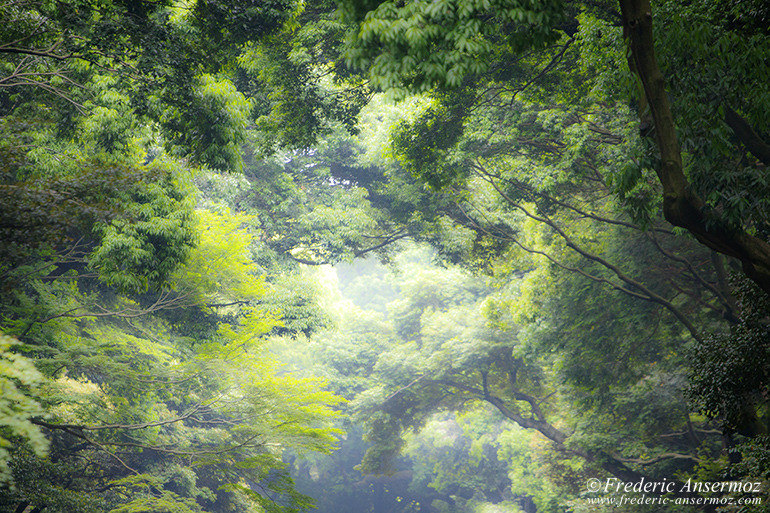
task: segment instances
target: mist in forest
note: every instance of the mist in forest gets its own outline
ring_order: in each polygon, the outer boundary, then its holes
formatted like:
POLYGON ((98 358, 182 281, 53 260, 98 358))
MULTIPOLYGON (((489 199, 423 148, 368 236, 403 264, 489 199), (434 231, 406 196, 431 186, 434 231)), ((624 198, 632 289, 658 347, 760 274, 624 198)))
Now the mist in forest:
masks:
MULTIPOLYGON (((366 391, 361 378, 378 379, 380 368, 397 345, 422 344, 422 334, 414 337, 411 330, 430 326, 435 315, 463 315, 488 297, 493 290, 484 284, 486 279, 439 264, 438 255, 428 246, 404 245, 387 263, 372 258, 334 266, 319 272, 326 290, 320 290, 320 301, 336 321, 332 329, 318 335, 320 341, 308 340, 311 363, 334 368, 326 371, 362 381, 358 390, 348 388, 345 426, 346 434, 339 440, 339 449, 324 457, 291 457, 292 474, 300 491, 316 498, 319 512, 420 512, 445 511, 534 512, 536 508, 532 495, 513 493, 508 466, 521 465, 522 460, 510 460, 511 450, 530 459, 536 457, 527 437, 512 425, 506 427, 504 418, 490 409, 469 404, 450 410, 437 404, 433 411, 426 410, 420 425, 407 435, 401 453, 392 455, 374 473, 366 473, 359 465, 375 447, 368 441, 371 413, 359 408, 356 399, 366 391)), ((414 380, 386 398, 386 402, 396 399, 398 394, 418 394, 420 383, 414 380)), ((440 345, 447 346, 456 335, 457 325, 472 319, 453 320, 453 330, 439 335, 447 338, 440 345)))
POLYGON ((0 513, 305 513, 666 513, 750 513, 767 511, 770 482, 770 180, 770 44, 766 1, 676 1, 354 0, 0 0, 0 513))

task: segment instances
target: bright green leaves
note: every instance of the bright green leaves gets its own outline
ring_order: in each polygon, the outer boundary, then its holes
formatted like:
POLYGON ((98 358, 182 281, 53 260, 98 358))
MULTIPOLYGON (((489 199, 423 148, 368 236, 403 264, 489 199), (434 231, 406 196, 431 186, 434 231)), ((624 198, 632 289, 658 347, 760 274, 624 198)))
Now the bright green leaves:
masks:
POLYGON ((130 498, 130 502, 113 509, 108 513, 198 513, 204 510, 193 499, 180 497, 175 493, 164 488, 155 476, 148 474, 141 474, 114 481, 110 483, 117 494, 130 498))
POLYGON ((531 3, 514 0, 493 1, 442 0, 410 2, 403 5, 388 1, 374 6, 362 6, 355 1, 341 2, 340 10, 346 19, 359 24, 359 30, 351 35, 346 57, 349 62, 368 70, 372 81, 378 88, 405 88, 415 90, 426 90, 434 85, 459 87, 466 77, 481 74, 492 66, 499 46, 507 54, 519 52, 529 47, 538 47, 555 40, 557 35, 553 27, 565 18, 561 5, 555 2, 538 3, 535 7, 531 3))
MULTIPOLYGON (((226 412, 232 407, 231 415, 237 413, 250 421, 233 432, 251 433, 277 444, 276 451, 284 444, 300 451, 309 450, 325 451, 330 449, 334 441, 333 434, 337 432, 323 425, 335 415, 332 407, 340 403, 342 399, 323 389, 323 381, 313 378, 303 378, 280 373, 280 364, 266 349, 261 337, 269 331, 274 321, 255 308, 245 314, 240 326, 222 325, 220 331, 222 337, 221 342, 214 341, 201 345, 194 359, 189 365, 208 375, 217 375, 219 382, 219 394, 230 399, 221 401, 221 407, 226 412)), ((213 404, 216 408, 219 402, 215 400, 213 404)))
MULTIPOLYGON (((242 188, 232 204, 252 216, 252 221, 264 234, 260 239, 260 260, 263 265, 272 265, 267 259, 271 251, 277 261, 292 260, 304 263, 322 263, 346 260, 372 252, 385 250, 389 243, 407 236, 402 219, 389 216, 392 207, 399 207, 408 216, 410 204, 390 199, 397 194, 405 196, 407 201, 415 201, 411 193, 415 188, 396 187, 392 189, 386 184, 385 169, 357 162, 363 150, 356 140, 338 131, 317 148, 289 153, 247 167, 246 174, 251 186, 242 188)), ((218 190, 215 195, 223 196, 218 190)))
MULTIPOLYGON (((16 408, 21 416, 47 415, 49 435, 55 442, 56 471, 64 476, 82 474, 64 486, 71 495, 85 499, 85 490, 93 490, 111 506, 91 511, 147 512, 152 511, 186 512, 223 511, 232 506, 247 512, 258 503, 272 511, 291 511, 309 502, 294 491, 280 460, 287 447, 299 452, 332 450, 339 431, 331 426, 341 399, 324 389, 323 381, 286 374, 264 345, 264 337, 277 323, 274 312, 243 304, 260 298, 264 288, 245 252, 251 239, 241 228, 243 218, 203 211, 197 229, 209 231, 201 237, 200 254, 190 259, 174 277, 178 291, 149 291, 133 301, 101 286, 90 292, 79 291, 75 281, 40 286, 38 322, 24 332, 30 350, 37 353, 39 366, 54 377, 41 396, 46 409, 18 401, 9 387, 7 397, 25 408, 16 408), (219 326, 218 332, 197 332, 194 339, 182 336, 164 317, 175 319, 175 310, 188 310, 193 319, 203 307, 219 326), (103 462, 100 472, 84 472, 79 464, 82 458, 103 462), (71 425, 82 426, 74 430, 78 446, 67 443, 71 425), (207 302, 232 300, 230 307, 207 302), (268 492, 259 498, 250 488, 268 492), (235 252, 227 263, 227 249, 235 252)), ((54 507, 49 496, 33 496, 16 447, 12 467, 15 479, 23 480, 19 499, 54 507)), ((33 387, 36 374, 28 374, 25 359, 14 356, 13 383, 33 387)), ((9 421, 14 437, 35 438, 9 421)))
POLYGON ((8 461, 10 457, 10 448, 20 440, 34 451, 37 456, 42 457, 47 454, 49 443, 39 427, 32 423, 31 419, 43 415, 44 411, 40 403, 41 388, 45 381, 43 376, 35 367, 33 361, 17 352, 14 346, 18 346, 18 341, 0 332, 0 393, 0 444, 0 487, 7 486, 11 476, 8 461))
MULTIPOLYGON (((498 445, 497 458, 507 463, 507 474, 511 484, 511 493, 531 496, 539 511, 559 511, 560 496, 566 495, 560 487, 568 483, 570 487, 576 480, 574 471, 583 465, 577 458, 563 459, 558 455, 539 437, 535 434, 514 426, 501 432, 495 439, 498 445), (556 460, 561 460, 557 466, 556 460)), ((481 411, 469 417, 478 418, 481 411)))
POLYGON ((235 305, 259 298, 264 294, 264 285, 259 267, 249 258, 249 250, 254 238, 244 226, 250 220, 247 216, 225 212, 219 213, 207 210, 197 210, 194 215, 196 222, 195 230, 197 235, 196 244, 175 276, 175 281, 178 288, 192 295, 197 303, 204 307, 216 305, 235 305))
POLYGON ((277 322, 273 316, 259 307, 246 307, 238 325, 234 326, 227 323, 220 324, 219 334, 228 342, 224 345, 217 341, 204 344, 203 355, 207 355, 206 348, 213 348, 214 352, 225 351, 229 359, 240 358, 242 351, 247 353, 252 350, 254 345, 260 345, 260 338, 267 334, 277 322))
POLYGON ((269 292, 262 298, 261 305, 266 309, 277 312, 280 318, 280 324, 274 327, 271 333, 275 335, 289 335, 296 336, 302 334, 307 336, 324 328, 330 323, 330 316, 320 303, 320 295, 313 279, 304 272, 291 272, 271 280, 269 292))
MULTIPOLYGON (((72 260, 40 261, 37 267, 18 267, 13 273, 26 273, 27 283, 2 306, 3 326, 21 336, 42 371, 51 376, 51 384, 26 403, 10 392, 28 387, 14 377, 26 372, 23 358, 13 356, 14 367, 7 396, 19 418, 7 415, 12 442, 9 467, 18 485, 18 494, 0 499, 63 511, 169 512, 291 510, 307 506, 308 500, 295 492, 283 469, 282 452, 289 447, 298 452, 332 450, 339 431, 332 426, 340 400, 315 378, 300 378, 285 372, 263 343, 266 334, 280 326, 280 310, 258 304, 265 295, 264 270, 253 261, 253 218, 223 209, 192 211, 192 189, 181 171, 160 157, 147 166, 114 166, 91 170, 89 195, 77 194, 108 213, 77 225, 90 244, 76 247, 72 260), (35 459, 21 442, 41 451, 28 417, 46 415, 47 436, 54 442, 53 461, 35 459), (50 467, 57 476, 51 490, 35 487, 35 475, 26 468, 50 467), (94 462, 93 472, 82 467, 85 460, 94 462)), ((40 171, 41 183, 60 183, 40 171)))
POLYGON ((280 460, 283 450, 290 448, 297 452, 316 451, 327 452, 332 449, 340 431, 332 427, 331 422, 336 416, 335 408, 341 402, 341 398, 323 389, 324 383, 316 378, 304 378, 282 373, 280 365, 265 348, 260 338, 272 325, 271 319, 255 309, 247 311, 240 326, 221 325, 221 340, 202 344, 193 359, 184 365, 188 374, 209 376, 212 382, 205 408, 223 418, 222 422, 213 422, 211 427, 222 426, 228 429, 216 429, 218 450, 200 452, 197 463, 205 468, 217 468, 227 472, 231 464, 250 484, 242 480, 230 481, 223 486, 223 490, 236 492, 261 505, 267 511, 296 511, 309 505, 309 499, 296 492, 280 460), (225 461, 219 453, 228 454, 225 461))

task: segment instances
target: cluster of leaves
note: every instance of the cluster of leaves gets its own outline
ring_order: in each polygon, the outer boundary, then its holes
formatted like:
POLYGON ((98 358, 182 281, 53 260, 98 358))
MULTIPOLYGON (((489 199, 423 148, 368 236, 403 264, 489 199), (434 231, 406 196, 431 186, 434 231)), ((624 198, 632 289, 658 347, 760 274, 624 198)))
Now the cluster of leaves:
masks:
MULTIPOLYGON (((340 400, 318 380, 285 375, 263 342, 270 331, 291 335, 315 329, 316 319, 302 326, 290 318, 314 319, 312 300, 287 308, 293 300, 280 297, 290 285, 270 295, 264 274, 277 272, 277 266, 261 264, 256 236, 273 237, 248 215, 234 214, 216 199, 197 209, 192 164, 223 170, 244 170, 243 145, 253 130, 263 130, 251 139, 309 145, 331 118, 349 116, 361 94, 345 109, 318 100, 327 90, 332 98, 346 98, 345 87, 319 83, 318 60, 303 60, 279 51, 257 57, 252 51, 272 37, 304 50, 309 41, 293 39, 303 4, 295 2, 41 2, 21 0, 1 5, 0 152, 0 269, 4 297, 0 303, 0 329, 19 340, 3 338, 0 374, 4 392, 0 439, 0 509, 62 512, 219 511, 298 511, 310 508, 310 498, 296 492, 281 458, 286 447, 298 452, 331 450, 337 431, 329 423, 340 400), (308 109, 312 116, 295 127, 259 123, 258 93, 270 98, 274 108, 308 109), (309 79, 278 85, 258 72, 266 64, 274 65, 274 79, 287 69, 309 79), (288 321, 279 321, 285 307, 288 321)), ((307 24, 329 17, 330 5, 306 16, 307 24)))
POLYGON ((414 90, 426 90, 436 84, 458 87, 468 75, 478 75, 489 70, 493 60, 515 59, 515 55, 526 48, 542 46, 559 38, 554 28, 566 20, 561 5, 555 2, 543 2, 535 4, 513 0, 469 2, 448 0, 436 2, 412 2, 405 4, 390 1, 376 2, 340 1, 340 11, 346 21, 360 25, 350 33, 346 57, 350 63, 368 70, 370 78, 376 86, 385 88, 404 87, 414 90))
POLYGON ((12 351, 14 345, 19 345, 18 341, 4 334, 0 334, 0 390, 2 390, 2 407, 3 415, 0 419, 0 476, 0 486, 6 485, 12 476, 8 463, 10 456, 9 448, 13 446, 15 441, 21 440, 21 444, 27 444, 39 456, 46 456, 48 449, 48 442, 40 429, 31 422, 32 418, 39 416, 44 412, 39 400, 39 388, 44 382, 44 377, 36 368, 32 360, 12 351))
MULTIPOLYGON (((472 400, 489 403, 510 420, 541 433, 563 451, 584 460, 585 472, 608 472, 617 476, 661 476, 696 472, 695 462, 719 458, 716 424, 696 414, 684 398, 688 371, 687 348, 708 339, 708 332, 725 333, 742 318, 725 278, 725 262, 675 233, 663 222, 658 152, 651 142, 647 98, 639 93, 635 67, 628 68, 623 33, 610 4, 594 3, 579 16, 560 9, 558 22, 546 5, 540 13, 551 30, 564 19, 574 23, 563 32, 533 39, 531 48, 547 43, 549 47, 523 54, 508 37, 516 30, 504 18, 519 5, 340 2, 344 17, 355 24, 348 59, 366 68, 378 87, 423 91, 434 85, 456 89, 432 94, 433 104, 395 129, 390 146, 400 167, 423 182, 442 207, 432 210, 414 202, 443 257, 495 275, 510 288, 523 275, 520 291, 488 297, 485 309, 463 305, 468 311, 437 301, 422 303, 420 289, 404 293, 415 306, 403 317, 394 302, 388 310, 393 324, 385 333, 389 348, 373 360, 371 344, 336 350, 331 373, 371 371, 376 380, 359 393, 354 403, 369 423, 371 448, 362 469, 383 471, 404 446, 398 437, 409 429, 420 429, 437 408, 455 409, 472 400), (519 325, 516 344, 484 345, 519 325), (344 365, 339 358, 359 348, 363 365, 344 365), (481 311, 491 326, 469 326, 473 312, 481 311)), ((748 105, 743 71, 725 63, 731 58, 760 59, 766 42, 758 29, 751 48, 738 49, 726 43, 718 49, 723 59, 675 77, 676 120, 683 125, 685 172, 719 217, 753 233, 762 234, 763 163, 736 127, 748 128, 762 139, 765 107, 748 105), (718 121, 718 103, 734 97, 739 122, 718 121), (731 89, 724 94, 699 87, 704 78, 731 89), (741 160, 748 172, 724 173, 725 163, 741 160)), ((679 31, 697 21, 727 41, 737 34, 735 19, 716 21, 711 10, 667 4, 656 11, 657 22, 674 13, 679 31)), ((677 61, 709 47, 665 30, 663 70, 678 69, 677 61)), ((346 390, 355 391, 349 378, 337 377, 346 390)), ((735 366, 722 373, 734 380, 740 375, 735 366)))
POLYGON ((732 282, 742 320, 727 333, 715 334, 694 347, 692 351, 691 396, 704 414, 723 422, 725 430, 730 433, 737 432, 749 437, 764 435, 768 424, 767 390, 769 385, 770 371, 767 366, 770 343, 767 322, 767 313, 770 309, 770 303, 766 294, 745 278, 733 275, 732 282))
POLYGON ((263 336, 279 323, 273 313, 255 305, 266 288, 247 252, 251 238, 240 228, 241 218, 204 211, 196 215, 200 240, 183 266, 171 275, 172 289, 129 296, 72 271, 52 283, 39 274, 27 277, 27 285, 15 291, 15 302, 5 302, 3 328, 22 337, 25 352, 34 356, 39 373, 20 355, 9 356, 19 364, 13 373, 3 372, 10 384, 18 383, 36 394, 32 397, 4 395, 20 419, 6 418, 12 437, 27 440, 28 445, 14 444, 4 459, 13 476, 14 488, 4 488, 1 501, 11 509, 25 504, 57 511, 140 511, 163 508, 181 511, 225 511, 232 507, 251 512, 257 503, 268 512, 305 509, 309 499, 295 492, 281 462, 282 449, 327 451, 332 447, 334 431, 323 425, 340 399, 322 390, 321 382, 279 374, 279 366, 262 344, 263 336), (179 309, 204 313, 216 319, 217 330, 202 329, 192 338, 177 330, 166 311, 179 309), (39 489, 34 469, 52 475, 51 489, 39 489), (27 446, 42 454, 50 444, 50 455, 44 462, 31 456, 27 446))

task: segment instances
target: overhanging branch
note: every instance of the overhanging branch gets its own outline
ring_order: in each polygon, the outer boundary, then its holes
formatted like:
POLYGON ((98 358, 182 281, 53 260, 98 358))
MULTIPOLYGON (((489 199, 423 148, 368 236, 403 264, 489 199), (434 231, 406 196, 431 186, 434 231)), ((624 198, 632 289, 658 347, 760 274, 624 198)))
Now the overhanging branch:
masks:
POLYGON ((677 136, 675 123, 665 88, 664 78, 656 61, 653 34, 652 11, 650 0, 620 0, 624 29, 630 48, 629 66, 642 83, 644 97, 652 115, 661 162, 657 170, 659 180, 663 187, 663 204, 665 218, 674 225, 687 229, 702 243, 711 249, 740 260, 745 274, 766 292, 770 294, 770 244, 740 228, 732 228, 714 212, 707 212, 705 202, 692 191, 684 173, 681 152, 677 136))

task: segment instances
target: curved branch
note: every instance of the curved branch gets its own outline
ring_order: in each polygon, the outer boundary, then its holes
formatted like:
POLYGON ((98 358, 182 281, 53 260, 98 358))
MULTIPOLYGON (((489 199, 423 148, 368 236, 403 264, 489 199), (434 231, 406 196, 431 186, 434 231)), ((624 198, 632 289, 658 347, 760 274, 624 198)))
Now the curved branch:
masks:
POLYGON ((51 424, 37 419, 31 419, 31 422, 42 427, 49 427, 54 426, 53 429, 58 429, 80 439, 104 452, 114 459, 127 470, 132 473, 138 475, 138 471, 131 467, 122 459, 116 454, 105 447, 105 445, 85 435, 78 426, 60 425, 51 424))
MULTIPOLYGON (((366 237, 364 238, 380 239, 380 242, 365 248, 353 250, 353 257, 358 258, 362 257, 369 253, 374 252, 400 240, 410 237, 411 233, 404 229, 401 229, 394 233, 387 235, 366 237)), ((291 251, 284 252, 289 258, 298 263, 311 266, 318 266, 330 264, 332 261, 328 259, 316 260, 312 260, 308 258, 299 257, 292 254, 291 251)), ((303 248, 307 250, 312 248, 303 248)))
POLYGON ((24 55, 41 57, 54 59, 57 60, 64 60, 76 57, 74 54, 57 54, 53 49, 45 50, 37 50, 29 48, 24 48, 0 46, 0 53, 19 54, 24 55))
POLYGON ((632 290, 602 277, 590 274, 579 268, 566 265, 547 253, 524 245, 519 239, 508 234, 493 233, 483 227, 476 222, 458 205, 464 216, 471 224, 473 229, 483 233, 499 240, 511 241, 526 252, 542 256, 547 259, 556 266, 567 271, 575 273, 598 283, 607 285, 613 289, 623 293, 634 298, 646 301, 653 301, 650 297, 632 290))
MULTIPOLYGON (((736 314, 736 310, 729 300, 713 285, 702 277, 688 260, 678 256, 664 249, 654 234, 647 233, 648 239, 654 244, 661 254, 668 258, 685 266, 692 277, 702 286, 711 292, 718 302, 724 308, 720 312, 723 318, 729 322, 734 323, 740 322, 736 314)), ((706 303, 705 306, 712 307, 706 303)))
POLYGON ((528 217, 551 227, 565 242, 567 246, 585 258, 601 265, 612 272, 616 277, 629 286, 640 291, 652 301, 662 306, 671 312, 690 333, 696 341, 702 341, 702 337, 697 329, 687 317, 670 302, 641 283, 626 275, 615 265, 597 255, 590 253, 573 241, 571 237, 556 223, 546 216, 539 216, 534 214, 509 197, 494 180, 491 176, 480 174, 481 178, 488 182, 506 202, 523 213, 528 217))
POLYGON ((595 463, 612 475, 625 482, 637 482, 644 479, 643 475, 628 467, 622 462, 612 456, 601 451, 585 450, 565 447, 569 436, 546 421, 522 416, 519 412, 508 406, 502 398, 492 395, 483 398, 481 390, 450 381, 441 381, 441 383, 475 394, 479 399, 487 402, 496 408, 502 415, 511 420, 523 428, 535 430, 556 444, 559 449, 579 456, 590 462, 595 463))
POLYGON ((657 170, 658 178, 663 187, 663 205, 665 218, 674 225, 687 229, 702 243, 711 249, 740 260, 745 274, 766 292, 770 293, 770 243, 739 229, 733 229, 713 212, 707 212, 705 202, 692 191, 684 174, 681 152, 677 136, 675 123, 665 88, 664 78, 657 63, 655 54, 650 0, 620 0, 624 24, 624 32, 628 38, 630 49, 629 67, 641 80, 646 102, 649 106, 655 128, 656 141, 660 154, 661 162, 657 170))

